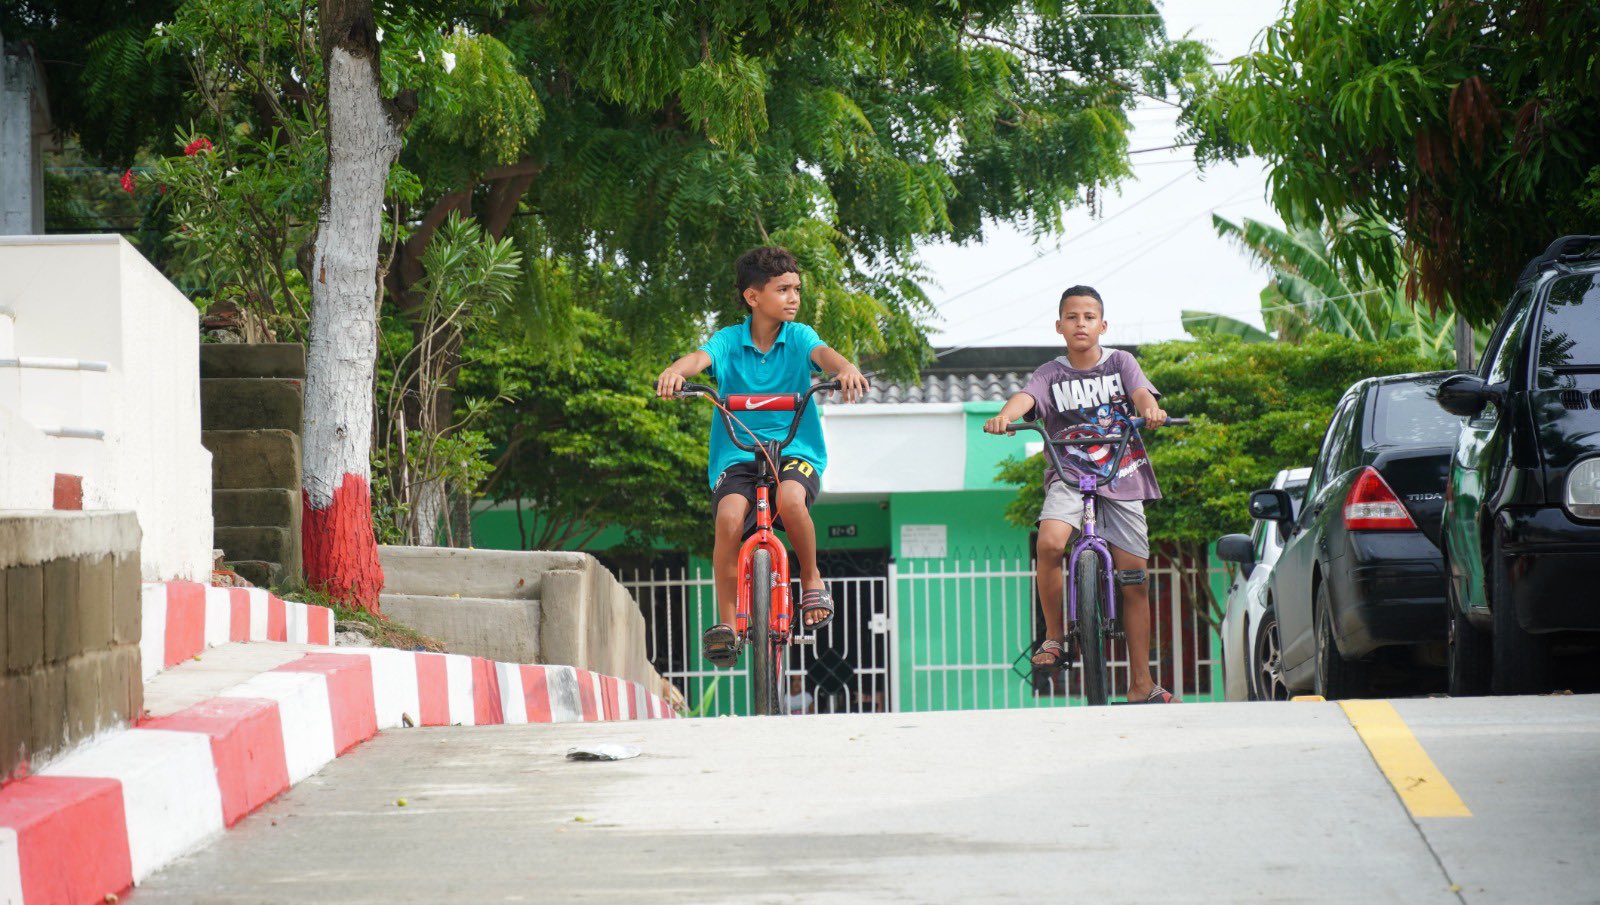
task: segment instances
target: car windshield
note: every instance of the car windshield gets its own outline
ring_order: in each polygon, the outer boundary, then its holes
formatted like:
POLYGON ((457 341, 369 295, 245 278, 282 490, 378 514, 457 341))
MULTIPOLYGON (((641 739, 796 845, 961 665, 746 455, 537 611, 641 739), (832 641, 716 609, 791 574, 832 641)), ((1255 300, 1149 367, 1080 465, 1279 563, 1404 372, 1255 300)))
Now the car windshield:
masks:
POLYGON ((1462 419, 1444 411, 1433 398, 1439 379, 1425 381, 1382 384, 1378 390, 1373 427, 1374 440, 1379 445, 1408 446, 1413 447, 1454 445, 1462 419))
POLYGON ((1544 305, 1539 351, 1540 385, 1546 387, 1555 385, 1550 379, 1553 369, 1600 366, 1600 275, 1571 274, 1557 279, 1546 297, 1544 305))

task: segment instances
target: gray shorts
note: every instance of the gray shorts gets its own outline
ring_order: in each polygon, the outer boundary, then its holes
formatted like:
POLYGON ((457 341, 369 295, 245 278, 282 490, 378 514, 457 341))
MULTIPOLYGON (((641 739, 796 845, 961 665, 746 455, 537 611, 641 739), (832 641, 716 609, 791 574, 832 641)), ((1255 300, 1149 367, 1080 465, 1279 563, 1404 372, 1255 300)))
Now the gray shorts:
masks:
MULTIPOLYGON (((1102 496, 1097 498, 1096 511, 1096 533, 1113 546, 1142 558, 1149 559, 1148 529, 1142 501, 1125 501, 1108 499, 1102 496)), ((1058 481, 1053 481, 1049 484, 1039 519, 1061 521, 1081 532, 1084 512, 1082 493, 1058 481)))

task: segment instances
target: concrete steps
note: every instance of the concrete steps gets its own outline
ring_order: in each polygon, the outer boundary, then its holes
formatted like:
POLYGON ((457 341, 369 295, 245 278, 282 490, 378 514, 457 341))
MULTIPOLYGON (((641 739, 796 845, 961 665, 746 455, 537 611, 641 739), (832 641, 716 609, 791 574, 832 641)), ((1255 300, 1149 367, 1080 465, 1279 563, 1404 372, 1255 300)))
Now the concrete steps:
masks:
POLYGON ((202 442, 213 454, 213 504, 216 544, 231 567, 257 586, 297 584, 302 574, 301 447, 299 437, 303 415, 304 348, 296 344, 255 344, 207 343, 200 346, 202 442))
POLYGON ((381 610, 389 619, 412 628, 429 637, 447 640, 451 649, 512 663, 540 663, 539 634, 542 604, 537 599, 509 599, 384 593, 381 599, 381 610))
POLYGON ((201 401, 205 430, 241 430, 274 429, 296 432, 300 430, 303 412, 302 381, 293 379, 265 378, 202 378, 201 383, 201 401))
POLYGON ((392 594, 449 597, 533 598, 539 595, 543 576, 551 570, 583 570, 587 559, 583 554, 545 551, 504 551, 382 546, 378 550, 385 577, 385 591, 392 594))

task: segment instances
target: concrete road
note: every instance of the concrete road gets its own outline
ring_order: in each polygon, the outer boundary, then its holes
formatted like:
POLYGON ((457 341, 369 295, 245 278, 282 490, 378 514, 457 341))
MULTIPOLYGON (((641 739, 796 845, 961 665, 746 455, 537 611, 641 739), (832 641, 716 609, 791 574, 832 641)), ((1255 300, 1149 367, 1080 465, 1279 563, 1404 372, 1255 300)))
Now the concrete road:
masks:
POLYGON ((134 903, 475 902, 716 903, 1271 902, 1600 902, 1600 696, 1397 701, 1393 708, 1438 772, 1395 780, 1411 790, 1428 782, 1452 789, 1471 816, 1416 818, 1340 706, 1320 703, 1232 704, 403 730, 387 732, 338 760, 203 850, 169 867, 131 895, 134 903), (614 764, 566 761, 568 747, 597 740, 638 745, 643 756, 614 764))

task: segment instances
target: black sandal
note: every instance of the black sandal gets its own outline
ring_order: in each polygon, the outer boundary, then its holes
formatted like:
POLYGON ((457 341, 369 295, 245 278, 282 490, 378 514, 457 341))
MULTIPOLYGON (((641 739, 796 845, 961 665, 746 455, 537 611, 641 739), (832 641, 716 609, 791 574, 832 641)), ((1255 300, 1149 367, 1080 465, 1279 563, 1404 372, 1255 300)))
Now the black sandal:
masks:
POLYGON ((1061 669, 1070 662, 1064 641, 1050 639, 1042 641, 1035 651, 1034 656, 1036 657, 1041 653, 1049 655, 1051 659, 1045 662, 1035 659, 1029 660, 1035 669, 1052 670, 1061 669))
POLYGON ((719 623, 707 629, 702 636, 703 656, 715 666, 724 668, 736 665, 739 655, 739 646, 737 637, 732 627, 725 623, 719 623))
POLYGON ((830 593, 824 589, 805 590, 802 594, 800 610, 802 631, 811 632, 819 631, 830 624, 834 614, 834 602, 830 593), (825 617, 813 624, 808 624, 805 617, 816 610, 822 610, 826 612, 825 617))

